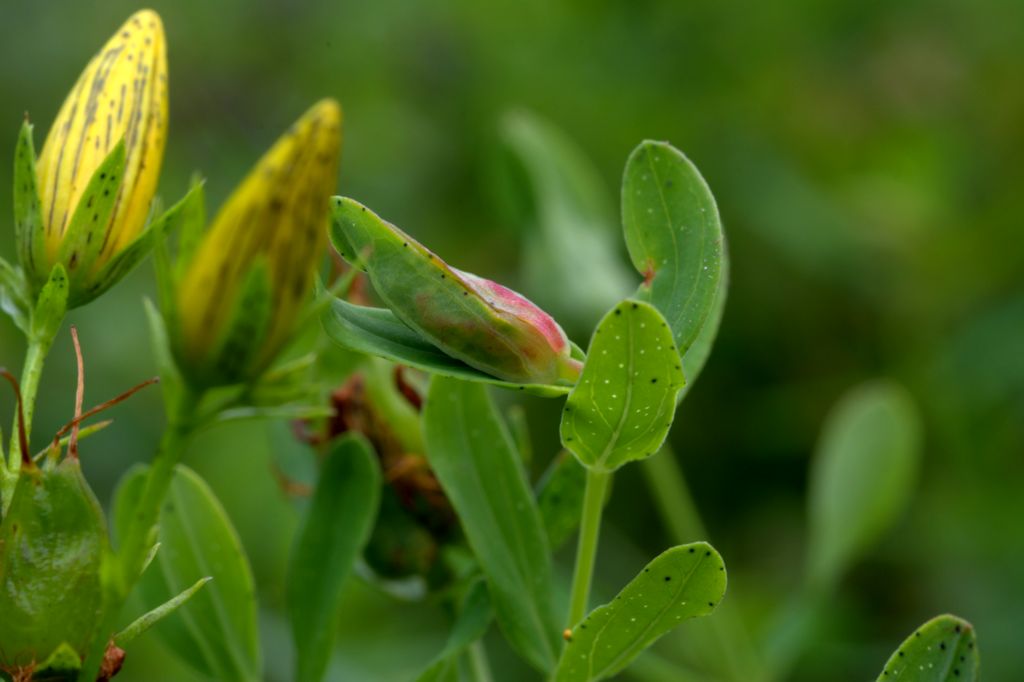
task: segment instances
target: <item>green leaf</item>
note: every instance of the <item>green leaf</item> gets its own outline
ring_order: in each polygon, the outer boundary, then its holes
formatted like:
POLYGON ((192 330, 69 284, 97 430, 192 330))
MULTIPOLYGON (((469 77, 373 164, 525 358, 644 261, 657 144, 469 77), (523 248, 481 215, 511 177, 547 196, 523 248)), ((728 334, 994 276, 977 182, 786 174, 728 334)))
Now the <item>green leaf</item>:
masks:
POLYGON ((35 339, 46 340, 52 339, 56 336, 68 308, 69 281, 63 266, 57 264, 53 268, 46 283, 43 287, 38 297, 31 321, 31 334, 35 339))
POLYGON ((895 382, 879 381, 857 387, 844 396, 834 408, 826 421, 810 475, 809 506, 810 529, 809 548, 809 568, 812 584, 827 588, 896 521, 912 494, 920 457, 920 425, 916 408, 909 394, 895 382))
POLYGON ((671 548, 654 559, 609 603, 594 610, 573 629, 570 640, 563 653, 554 679, 558 682, 585 682, 607 678, 621 671, 637 656, 663 635, 685 620, 710 614, 720 602, 726 590, 727 578, 723 562, 717 551, 707 543, 700 542, 671 548))
POLYGON ((493 613, 487 587, 483 580, 477 580, 468 589, 460 607, 457 619, 452 628, 444 648, 418 678, 416 682, 458 682, 457 667, 458 659, 469 646, 485 634, 493 618, 493 613))
MULTIPOLYGON (((213 578, 205 577, 200 579, 190 587, 170 600, 141 616, 131 623, 120 632, 115 635, 114 639, 118 646, 123 647, 142 634, 158 622, 175 611, 184 604, 213 578)), ((155 555, 155 550, 147 563, 147 567, 155 555)))
POLYGON ((177 253, 175 265, 174 279, 179 280, 183 277, 202 239, 203 231, 206 225, 205 194, 204 188, 205 180, 197 173, 191 178, 189 196, 194 195, 192 200, 184 206, 177 219, 180 225, 177 253))
POLYGON ((524 240, 523 271, 531 298, 558 318, 573 321, 579 327, 590 329, 610 305, 626 296, 633 287, 634 278, 622 255, 614 213, 600 175, 576 144, 560 130, 531 113, 519 111, 505 117, 500 131, 510 162, 508 181, 521 177, 520 193, 508 201, 514 223, 528 225, 524 240))
POLYGON ((369 539, 378 511, 380 500, 381 474, 377 457, 366 440, 361 435, 350 435, 339 440, 333 447, 324 462, 310 508, 299 533, 291 559, 287 585, 287 599, 296 651, 296 679, 316 682, 324 678, 334 645, 344 582, 369 539))
POLYGON ((167 236, 180 227, 187 225, 197 211, 201 213, 203 200, 202 185, 193 185, 183 198, 150 222, 147 228, 117 254, 92 278, 84 301, 75 304, 80 305, 101 295, 122 279, 141 263, 158 245, 163 243, 167 236))
POLYGON ((949 614, 939 616, 927 622, 905 640, 896 652, 890 657, 877 681, 920 682, 973 682, 978 679, 980 660, 975 634, 971 623, 949 614))
POLYGON ((431 466, 461 519, 466 536, 487 580, 498 623, 511 646, 532 665, 546 672, 554 667, 559 644, 559 628, 553 607, 551 561, 539 511, 529 488, 526 475, 508 432, 483 385, 435 375, 431 382, 424 410, 424 419, 427 456, 431 466))
POLYGON ((666 321, 655 307, 644 302, 626 300, 608 312, 595 331, 581 378, 566 402, 562 412, 561 441, 586 467, 603 472, 610 472, 631 461, 645 458, 657 452, 667 436, 676 409, 676 397, 685 382, 678 353, 666 321))
POLYGON ((31 307, 27 286, 21 271, 12 266, 4 259, 0 257, 0 310, 8 314, 23 333, 28 334, 31 328, 29 320, 31 307))
POLYGON ((570 389, 565 386, 532 384, 524 385, 504 381, 482 372, 446 354, 403 323, 389 309, 360 306, 336 299, 321 318, 328 337, 343 347, 365 354, 378 356, 439 375, 502 386, 506 388, 524 390, 536 395, 554 397, 565 395, 570 389))
POLYGON ((586 469, 568 452, 563 450, 553 460, 538 485, 538 504, 551 550, 556 552, 574 534, 580 522, 586 481, 586 469))
MULTIPOLYGON (((212 577, 210 584, 193 597, 187 606, 164 619, 154 631, 182 660, 206 677, 218 680, 260 680, 262 675, 256 618, 255 589, 251 570, 239 538, 224 510, 211 490, 195 472, 179 464, 161 510, 157 540, 161 545, 152 564, 140 578, 137 589, 145 608, 153 609, 178 595, 204 576, 212 577)), ((138 466, 126 473, 115 495, 114 518, 118 536, 123 538, 132 517, 132 510, 144 487, 147 467, 138 466)))
POLYGON ((14 202, 15 234, 19 260, 33 287, 42 286, 48 271, 46 263, 45 242, 45 225, 42 219, 37 177, 35 167, 36 161, 32 133, 32 126, 26 118, 21 127, 16 147, 14 171, 14 202))
POLYGON ((728 251, 723 249, 721 266, 722 270, 711 311, 705 320, 696 338, 684 354, 682 366, 687 383, 680 392, 677 402, 681 402, 689 393, 703 369, 711 353, 713 345, 716 340, 728 295, 729 275, 729 264, 728 251))
POLYGON ((150 333, 150 340, 158 374, 161 380, 161 388, 164 398, 165 405, 173 405, 178 404, 178 397, 184 388, 184 380, 174 360, 164 319, 159 311, 150 299, 145 298, 143 302, 150 333))
POLYGON ((709 188, 697 169, 681 152, 665 142, 645 141, 636 148, 627 161, 622 188, 622 204, 624 235, 632 262, 646 280, 637 295, 648 300, 663 313, 671 328, 680 351, 685 353, 697 337, 712 307, 719 285, 723 247, 723 235, 717 207, 709 188))

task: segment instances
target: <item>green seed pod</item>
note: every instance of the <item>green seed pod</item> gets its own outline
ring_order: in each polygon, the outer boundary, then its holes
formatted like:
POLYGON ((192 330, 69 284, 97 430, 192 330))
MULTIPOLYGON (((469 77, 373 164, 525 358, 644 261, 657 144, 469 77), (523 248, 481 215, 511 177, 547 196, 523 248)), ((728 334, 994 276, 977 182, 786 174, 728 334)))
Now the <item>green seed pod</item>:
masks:
POLYGON ((335 197, 332 208, 331 238, 335 247, 344 258, 366 270, 378 294, 398 318, 446 353, 481 371, 510 382, 572 385, 579 376, 582 364, 570 356, 571 347, 564 332, 552 317, 524 297, 496 283, 453 268, 402 231, 351 199, 335 197))
POLYGON ((0 668, 16 677, 15 672, 33 668, 49 658, 62 644, 68 645, 83 658, 95 634, 102 601, 101 566, 109 548, 106 523, 100 505, 84 478, 77 458, 68 457, 55 466, 23 466, 8 512, 0 525, 0 668))

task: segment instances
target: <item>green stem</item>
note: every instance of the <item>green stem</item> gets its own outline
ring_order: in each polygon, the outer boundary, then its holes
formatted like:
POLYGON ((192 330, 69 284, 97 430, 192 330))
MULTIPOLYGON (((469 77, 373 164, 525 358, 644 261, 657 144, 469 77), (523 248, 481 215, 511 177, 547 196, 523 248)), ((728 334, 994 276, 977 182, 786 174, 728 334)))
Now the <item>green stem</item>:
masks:
MULTIPOLYGON (((642 469, 660 515, 675 544, 684 544, 698 540, 705 540, 709 537, 685 480, 683 472, 670 448, 665 445, 660 452, 642 461, 642 469)), ((719 655, 713 657, 727 667, 721 673, 738 682, 763 682, 766 678, 766 672, 746 626, 735 608, 735 599, 726 601, 709 620, 709 629, 719 655)))
POLYGON ((468 650, 470 665, 474 682, 493 682, 493 678, 488 659, 482 640, 476 640, 470 645, 468 650))
MULTIPOLYGON (((24 415, 26 432, 31 436, 31 429, 38 389, 45 361, 55 336, 35 335, 29 338, 20 381, 21 402, 24 415)), ((17 414, 15 416, 7 469, 0 489, 3 511, 9 506, 21 467, 21 449, 18 436, 19 432, 17 414)))
POLYGON ((567 627, 572 628, 583 619, 586 614, 596 555, 604 501, 611 473, 588 469, 587 474, 576 560, 567 627))
POLYGON ((144 488, 122 543, 114 558, 114 569, 109 579, 97 636, 79 674, 79 682, 91 682, 96 679, 109 639, 117 629, 117 619, 130 592, 140 576, 152 544, 152 532, 157 523, 160 510, 189 436, 196 426, 195 418, 200 396, 184 388, 176 403, 168 406, 168 422, 158 450, 148 471, 144 488))

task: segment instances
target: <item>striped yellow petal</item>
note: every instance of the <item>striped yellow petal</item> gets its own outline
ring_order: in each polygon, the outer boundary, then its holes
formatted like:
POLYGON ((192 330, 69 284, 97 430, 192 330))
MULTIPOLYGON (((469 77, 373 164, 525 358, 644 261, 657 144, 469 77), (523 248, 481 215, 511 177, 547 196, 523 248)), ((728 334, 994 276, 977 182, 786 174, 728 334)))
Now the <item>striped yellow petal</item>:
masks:
POLYGON ((36 164, 38 178, 47 257, 50 263, 57 263, 61 244, 81 198, 95 171, 122 139, 125 146, 125 168, 95 262, 85 266, 95 271, 131 242, 143 230, 157 183, 165 146, 168 111, 166 45, 162 23, 155 11, 143 10, 131 16, 89 63, 61 108, 48 134, 36 164))
POLYGON ((177 299, 179 341, 186 363, 194 367, 206 364, 210 353, 225 334, 225 324, 231 318, 242 283, 257 262, 267 265, 272 300, 270 324, 262 339, 252 340, 260 345, 254 372, 268 364, 288 338, 301 304, 311 289, 314 272, 326 246, 326 226, 329 198, 334 189, 340 153, 342 113, 337 101, 326 99, 313 106, 269 150, 221 208, 178 285, 177 299))

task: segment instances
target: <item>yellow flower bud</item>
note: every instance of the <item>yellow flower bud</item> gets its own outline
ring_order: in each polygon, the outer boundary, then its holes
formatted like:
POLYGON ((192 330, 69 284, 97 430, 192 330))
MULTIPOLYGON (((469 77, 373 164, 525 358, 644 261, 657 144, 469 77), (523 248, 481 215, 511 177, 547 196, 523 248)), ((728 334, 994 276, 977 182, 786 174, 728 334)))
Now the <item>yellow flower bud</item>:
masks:
POLYGON ((302 304, 312 289, 314 273, 327 244, 326 228, 329 200, 335 185, 340 152, 342 111, 335 100, 326 99, 313 106, 274 144, 221 208, 178 284, 176 298, 178 359, 193 377, 218 384, 250 378, 269 365, 289 337, 302 304), (254 322, 247 306, 256 309, 270 296, 265 323, 254 322), (263 285, 250 286, 255 272, 263 285))
POLYGON ((72 298, 90 298, 84 293, 76 296, 75 285, 84 290, 94 283, 89 280, 139 236, 145 226, 161 168, 167 132, 168 106, 166 43, 161 18, 152 10, 142 10, 132 15, 91 60, 66 99, 50 129, 36 163, 41 238, 34 238, 33 278, 44 280, 55 263, 64 264, 72 283, 72 298), (119 160, 118 144, 123 142, 123 168, 113 163, 115 177, 109 178, 111 159, 119 160), (82 226, 72 230, 77 220, 82 226))

